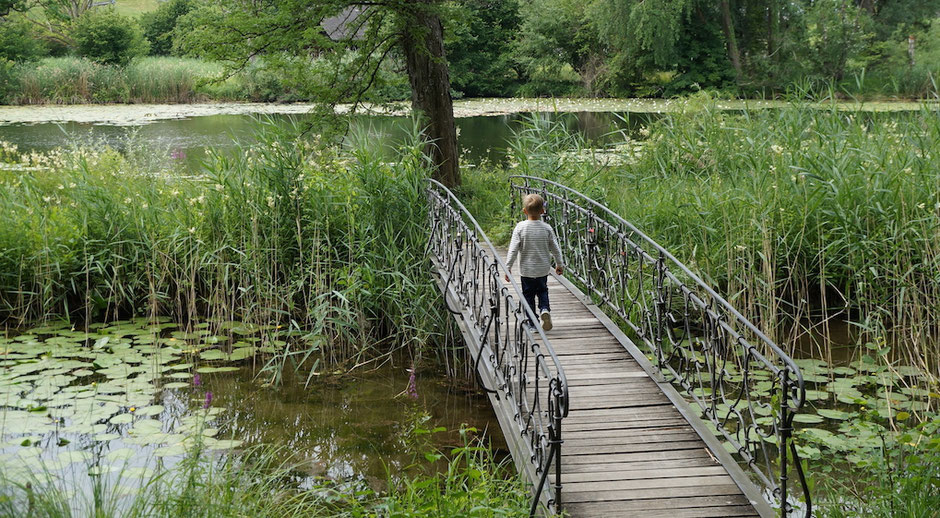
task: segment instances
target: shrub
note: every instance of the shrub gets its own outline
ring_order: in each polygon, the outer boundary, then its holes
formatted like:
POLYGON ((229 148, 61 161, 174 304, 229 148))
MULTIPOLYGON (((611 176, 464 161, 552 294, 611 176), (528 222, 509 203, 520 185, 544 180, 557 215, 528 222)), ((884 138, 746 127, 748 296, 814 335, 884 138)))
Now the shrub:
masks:
POLYGON ((12 61, 30 61, 40 58, 48 52, 44 43, 35 32, 33 26, 23 19, 0 18, 0 59, 12 61))
POLYGON ((192 0, 170 0, 160 5, 155 11, 143 14, 140 21, 144 35, 149 42, 151 55, 170 55, 173 50, 173 37, 178 18, 186 14, 193 8, 192 0))
POLYGON ((78 18, 73 29, 72 36, 75 41, 77 49, 80 55, 107 64, 127 64, 132 58, 146 54, 150 45, 144 37, 142 29, 134 20, 119 14, 112 9, 107 10, 95 10, 87 12, 78 18))

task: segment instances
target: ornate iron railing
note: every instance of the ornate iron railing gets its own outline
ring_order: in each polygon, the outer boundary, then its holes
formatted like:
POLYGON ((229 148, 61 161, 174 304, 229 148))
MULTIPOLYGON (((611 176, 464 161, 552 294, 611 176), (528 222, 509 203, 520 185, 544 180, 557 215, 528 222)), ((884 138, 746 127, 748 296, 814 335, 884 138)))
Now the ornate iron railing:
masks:
POLYGON ((568 413, 568 386, 563 369, 540 326, 529 324, 538 320, 524 299, 520 288, 495 249, 473 217, 448 188, 431 179, 427 189, 430 231, 428 250, 442 277, 445 300, 451 297, 460 306, 449 310, 462 316, 466 330, 472 333, 480 345, 474 369, 488 369, 497 386, 484 388, 497 396, 503 406, 507 404, 513 427, 528 458, 534 493, 531 514, 535 514, 543 491, 548 494, 545 500, 550 512, 558 512, 561 502, 561 464, 562 420, 568 413), (547 483, 549 474, 554 469, 554 484, 547 483))
POLYGON ((637 344, 646 347, 655 357, 655 365, 666 379, 681 387, 715 429, 716 435, 730 445, 765 491, 766 498, 786 517, 797 508, 811 515, 811 498, 791 433, 793 418, 806 401, 802 372, 786 353, 674 256, 621 217, 585 195, 553 181, 529 176, 514 176, 509 179, 514 211, 523 194, 538 193, 546 200, 546 221, 554 227, 566 259, 566 275, 580 283, 585 290, 622 319, 637 344), (790 455, 793 460, 803 498, 792 499, 788 479, 790 455))

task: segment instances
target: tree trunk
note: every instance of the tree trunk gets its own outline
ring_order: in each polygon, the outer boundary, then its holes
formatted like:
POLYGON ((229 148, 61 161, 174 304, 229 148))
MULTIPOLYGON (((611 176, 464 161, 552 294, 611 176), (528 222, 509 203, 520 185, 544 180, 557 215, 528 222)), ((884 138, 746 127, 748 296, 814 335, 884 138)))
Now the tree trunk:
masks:
POLYGON ((406 60, 406 66, 412 92, 412 106, 417 115, 426 119, 425 135, 429 141, 426 151, 434 166, 434 178, 449 188, 460 184, 456 129, 454 119, 448 68, 443 45, 443 27, 439 16, 429 10, 430 0, 420 0, 415 10, 411 14, 411 24, 403 29, 402 46, 406 60))
POLYGON ((720 4, 722 23, 722 28, 726 38, 728 55, 739 79, 741 77, 742 71, 740 59, 740 53, 737 44, 734 32, 734 26, 731 14, 728 0, 721 0, 720 4))
POLYGON ((768 2, 767 17, 767 51, 768 57, 776 63, 776 52, 777 48, 776 44, 777 28, 779 16, 776 4, 777 0, 772 0, 768 2))

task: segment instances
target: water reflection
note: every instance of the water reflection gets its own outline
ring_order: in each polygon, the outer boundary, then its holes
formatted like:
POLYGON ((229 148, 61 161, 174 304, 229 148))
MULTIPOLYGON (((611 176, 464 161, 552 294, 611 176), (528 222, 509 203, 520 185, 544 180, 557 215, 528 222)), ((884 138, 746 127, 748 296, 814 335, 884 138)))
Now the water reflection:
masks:
MULTIPOLYGON (((253 142, 258 120, 252 115, 213 115, 183 119, 164 120, 136 126, 99 124, 74 122, 0 125, 0 140, 16 144, 21 151, 46 151, 71 145, 110 146, 123 152, 146 151, 146 158, 156 164, 170 165, 177 164, 187 171, 197 171, 201 161, 206 158, 208 149, 224 152, 235 151, 234 140, 248 143, 253 142)), ((473 165, 485 161, 502 164, 507 158, 507 143, 530 114, 505 115, 458 118, 456 122, 459 134, 458 142, 463 159, 473 165)), ((580 133, 591 143, 598 145, 614 141, 611 131, 622 130, 632 135, 659 115, 647 113, 614 113, 579 112, 538 115, 553 121, 561 121, 569 131, 580 133)), ((363 138, 393 146, 407 137, 413 124, 407 117, 359 116, 352 123, 348 139, 363 138)), ((306 115, 275 114, 267 116, 279 126, 302 125, 312 119, 306 115)))

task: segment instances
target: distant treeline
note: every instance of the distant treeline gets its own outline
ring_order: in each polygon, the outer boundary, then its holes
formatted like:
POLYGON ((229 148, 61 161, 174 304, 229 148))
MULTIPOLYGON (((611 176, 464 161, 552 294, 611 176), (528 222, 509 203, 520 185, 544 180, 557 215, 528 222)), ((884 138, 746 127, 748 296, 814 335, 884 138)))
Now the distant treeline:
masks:
MULTIPOLYGON (((634 0, 454 0, 440 3, 445 27, 445 40, 454 96, 579 96, 670 97, 699 90, 720 90, 737 96, 770 97, 794 88, 828 95, 879 98, 934 98, 940 66, 940 0, 673 0, 653 2, 634 0)), ((78 6, 64 0, 50 0, 0 17, 0 103, 66 102, 175 102, 195 100, 305 100, 303 84, 309 77, 291 79, 263 73, 264 63, 256 59, 232 81, 214 63, 200 62, 187 38, 200 12, 219 8, 210 0, 168 0, 149 12, 135 13, 119 1, 117 8, 78 6), (129 66, 147 56, 173 56, 191 59, 149 66, 151 71, 170 66, 175 74, 155 88, 129 66), (117 92, 98 93, 108 81, 82 82, 96 74, 119 78, 117 92), (80 93, 41 93, 62 87, 60 80, 77 82, 70 89, 80 93)), ((401 99, 409 97, 408 82, 402 71, 402 58, 391 52, 375 83, 375 96, 381 99, 401 99)))

